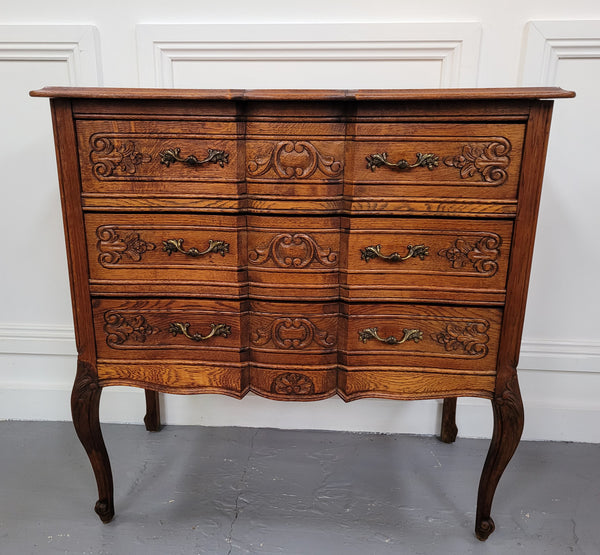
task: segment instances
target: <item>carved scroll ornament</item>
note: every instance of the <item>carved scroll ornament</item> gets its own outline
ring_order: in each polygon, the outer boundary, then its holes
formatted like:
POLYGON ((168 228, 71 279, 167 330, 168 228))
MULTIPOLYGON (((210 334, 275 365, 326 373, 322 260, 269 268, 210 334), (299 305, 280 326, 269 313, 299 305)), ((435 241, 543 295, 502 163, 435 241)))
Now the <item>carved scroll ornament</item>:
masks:
POLYGON ((506 138, 498 138, 492 142, 486 143, 472 143, 463 146, 461 153, 455 156, 445 158, 444 163, 448 166, 460 169, 460 177, 466 179, 478 174, 483 182, 492 185, 501 185, 507 180, 507 169, 510 163, 510 158, 508 155, 511 150, 511 144, 506 138))
POLYGON ((300 350, 308 348, 313 343, 325 348, 330 348, 334 346, 336 342, 336 338, 325 331, 319 330, 315 324, 310 320, 306 318, 296 318, 282 317, 274 320, 268 328, 258 328, 254 330, 251 336, 251 341, 254 345, 261 346, 267 344, 270 340, 278 349, 293 350, 300 350))
POLYGON ((327 178, 341 177, 343 170, 343 165, 332 156, 324 155, 310 141, 280 141, 272 146, 270 153, 265 157, 256 157, 247 163, 248 177, 257 177, 265 175, 272 171, 280 178, 287 179, 306 179, 312 177, 318 170, 327 178))
POLYGON ((117 264, 125 257, 135 262, 139 262, 145 252, 154 250, 157 246, 153 243, 143 240, 138 232, 131 232, 123 236, 117 226, 111 225, 97 227, 96 234, 98 241, 96 247, 99 252, 98 261, 102 266, 107 267, 117 264))
POLYGON ((438 254, 448 259, 452 264, 452 268, 462 268, 468 265, 472 266, 474 270, 488 277, 495 275, 498 269, 498 264, 497 259, 500 253, 501 238, 496 234, 489 233, 480 238, 466 237, 458 237, 450 247, 440 250, 438 254))
POLYGON ((490 323, 484 320, 479 321, 454 323, 448 323, 441 332, 431 334, 431 338, 438 343, 444 346, 446 351, 462 351, 464 354, 478 358, 484 358, 488 353, 489 349, 487 345, 489 338, 487 333, 490 323))
POLYGON ((266 247, 257 247, 248 253, 249 264, 261 265, 271 260, 279 267, 300 269, 308 266, 314 261, 323 266, 330 267, 336 266, 338 261, 338 254, 330 249, 321 247, 313 237, 306 233, 283 233, 273 236, 266 247))
POLYGON ((112 176, 116 173, 131 175, 135 174, 137 169, 142 163, 151 162, 152 157, 148 154, 138 151, 134 142, 130 140, 124 140, 114 139, 110 137, 95 134, 90 137, 90 160, 92 164, 92 170, 95 176, 100 179, 108 178, 112 176))
POLYGON ((114 348, 118 348, 130 340, 140 343, 144 343, 149 336, 160 331, 148 323, 142 314, 125 315, 112 310, 105 312, 104 316, 105 324, 103 328, 106 334, 106 342, 109 347, 114 348))

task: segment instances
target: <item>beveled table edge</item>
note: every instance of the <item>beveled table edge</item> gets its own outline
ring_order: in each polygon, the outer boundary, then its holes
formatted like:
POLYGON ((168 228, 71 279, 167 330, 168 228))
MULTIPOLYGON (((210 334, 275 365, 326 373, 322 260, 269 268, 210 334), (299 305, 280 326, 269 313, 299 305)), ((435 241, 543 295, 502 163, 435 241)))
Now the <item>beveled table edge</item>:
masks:
POLYGON ((347 100, 370 101, 374 100, 399 101, 447 100, 538 99, 571 98, 575 96, 575 92, 556 87, 473 88, 417 89, 369 89, 361 90, 307 89, 207 89, 145 88, 78 87, 45 87, 28 93, 33 97, 106 99, 165 100, 271 100, 277 101, 294 100, 333 101, 347 100))

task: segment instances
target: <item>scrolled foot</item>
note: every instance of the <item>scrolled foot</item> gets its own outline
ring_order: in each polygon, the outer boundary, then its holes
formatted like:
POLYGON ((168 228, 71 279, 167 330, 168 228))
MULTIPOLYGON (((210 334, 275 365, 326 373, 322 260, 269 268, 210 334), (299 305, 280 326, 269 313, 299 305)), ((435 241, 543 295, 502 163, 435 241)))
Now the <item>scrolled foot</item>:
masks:
POLYGON ((94 510, 100 518, 103 523, 109 523, 113 519, 114 515, 114 508, 111 503, 106 500, 101 499, 96 502, 94 510))
POLYGON ((495 529, 495 525, 493 520, 491 517, 486 519, 482 519, 480 522, 476 523, 475 532, 476 537, 481 541, 487 540, 489 536, 493 533, 495 529))

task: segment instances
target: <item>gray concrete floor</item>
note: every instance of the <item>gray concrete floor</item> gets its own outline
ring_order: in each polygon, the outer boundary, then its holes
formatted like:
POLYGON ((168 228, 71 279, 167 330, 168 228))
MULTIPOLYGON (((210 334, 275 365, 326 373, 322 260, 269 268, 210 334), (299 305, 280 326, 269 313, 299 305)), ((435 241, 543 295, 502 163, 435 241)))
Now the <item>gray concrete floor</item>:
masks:
POLYGON ((314 431, 166 426, 160 433, 149 433, 140 425, 108 425, 102 426, 113 465, 117 515, 112 523, 103 526, 92 510, 97 495, 90 466, 70 423, 0 422, 0 551, 1 555, 52 554, 168 555, 187 554, 342 554, 346 555, 395 554, 581 554, 600 554, 600 445, 557 443, 523 442, 500 483, 492 512, 498 529, 485 544, 473 537, 476 491, 488 441, 461 439, 451 446, 440 443, 437 438, 314 431))

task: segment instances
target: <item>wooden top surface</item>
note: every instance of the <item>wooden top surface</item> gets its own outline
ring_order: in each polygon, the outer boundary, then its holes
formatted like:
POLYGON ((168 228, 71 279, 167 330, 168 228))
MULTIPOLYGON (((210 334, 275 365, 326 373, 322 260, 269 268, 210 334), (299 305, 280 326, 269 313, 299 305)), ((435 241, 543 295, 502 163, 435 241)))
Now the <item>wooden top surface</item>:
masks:
POLYGON ((293 89, 257 89, 253 90, 235 89, 183 89, 135 88, 75 87, 46 87, 29 93, 34 97, 51 97, 96 99, 167 100, 295 100, 394 100, 398 101, 435 100, 551 99, 556 98, 571 98, 575 96, 574 92, 555 87, 490 88, 416 89, 333 90, 293 89))

